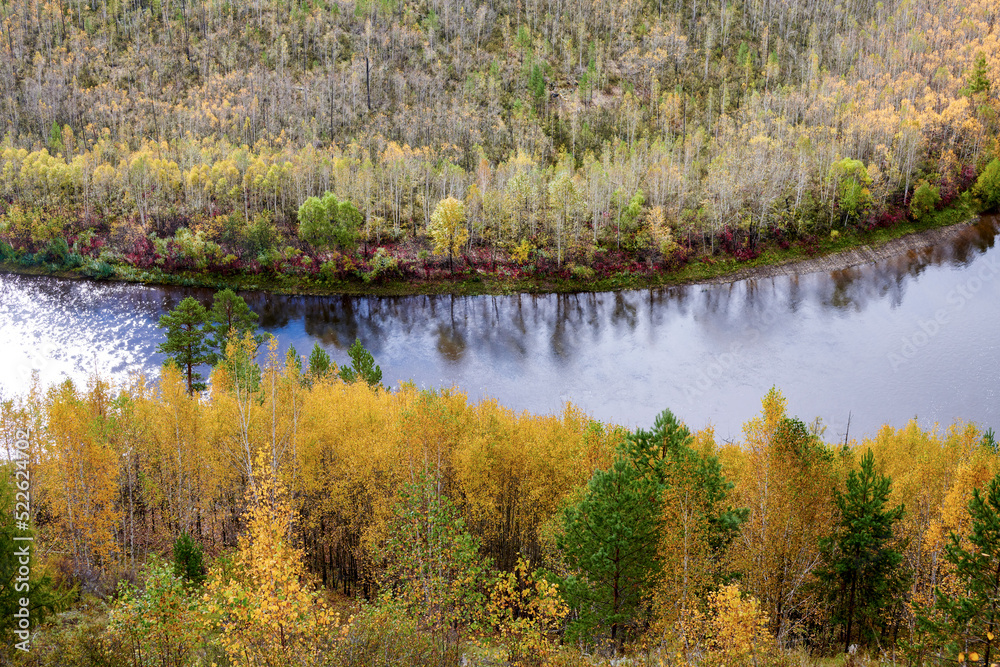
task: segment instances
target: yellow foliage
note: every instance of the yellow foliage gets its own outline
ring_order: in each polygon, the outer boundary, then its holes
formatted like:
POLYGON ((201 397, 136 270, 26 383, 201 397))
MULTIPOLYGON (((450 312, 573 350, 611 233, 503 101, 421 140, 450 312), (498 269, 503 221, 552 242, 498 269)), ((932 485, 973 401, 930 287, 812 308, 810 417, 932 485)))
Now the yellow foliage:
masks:
POLYGON ((271 477, 265 456, 258 456, 258 470, 266 470, 256 484, 256 492, 251 492, 247 534, 242 537, 230 571, 217 567, 211 571, 204 596, 204 607, 208 626, 218 632, 219 640, 233 664, 256 666, 321 664, 327 651, 348 630, 307 579, 303 561, 303 551, 292 544, 293 511, 283 486, 271 477))
POLYGON ((508 645, 508 661, 515 665, 536 664, 540 661, 544 662, 552 646, 551 638, 570 610, 559 594, 558 587, 531 571, 524 558, 520 556, 513 571, 501 573, 496 580, 487 605, 486 614, 492 626, 498 631, 502 641, 508 645))
POLYGON ((535 249, 534 245, 526 239, 523 239, 511 252, 511 256, 512 260, 519 264, 525 264, 528 260, 535 249))
POLYGON ((77 562, 89 568, 114 565, 120 550, 115 538, 115 530, 123 514, 116 501, 117 495, 118 457, 108 441, 110 386, 97 377, 91 382, 88 393, 82 396, 69 380, 49 390, 43 405, 48 418, 43 436, 42 452, 39 464, 39 504, 50 507, 54 530, 45 536, 73 555, 77 562))
POLYGON ((819 610, 821 601, 808 585, 820 560, 819 541, 828 534, 833 520, 833 492, 838 480, 838 470, 831 454, 822 443, 808 435, 801 423, 786 419, 786 399, 773 388, 762 401, 762 415, 744 424, 745 450, 726 451, 721 459, 727 464, 727 476, 736 482, 735 505, 748 508, 748 515, 730 549, 730 564, 733 570, 745 573, 743 581, 748 591, 757 597, 774 633, 783 641, 795 628, 792 620, 813 617, 819 610))
POLYGON ((690 663, 695 656, 700 656, 702 662, 717 663, 735 667, 757 666, 760 657, 773 652, 774 639, 767 629, 767 617, 754 597, 742 594, 737 584, 724 585, 708 596, 708 610, 705 614, 695 609, 686 609, 677 625, 682 644, 682 651, 679 657, 690 663))
POLYGON ((431 217, 431 222, 428 231, 434 242, 434 253, 439 255, 447 253, 450 259, 453 255, 460 253, 462 248, 469 238, 469 232, 465 225, 465 210, 463 201, 449 197, 439 202, 431 217))

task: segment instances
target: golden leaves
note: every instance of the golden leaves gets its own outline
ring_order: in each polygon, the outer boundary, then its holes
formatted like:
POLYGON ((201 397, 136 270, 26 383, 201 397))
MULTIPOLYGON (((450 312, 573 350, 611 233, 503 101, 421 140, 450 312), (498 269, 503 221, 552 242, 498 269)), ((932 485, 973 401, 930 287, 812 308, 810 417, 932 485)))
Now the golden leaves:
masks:
POLYGON ((214 569, 206 586, 205 607, 210 612, 206 624, 219 632, 219 639, 233 663, 268 664, 304 664, 313 662, 343 635, 339 615, 333 612, 314 588, 306 583, 303 551, 291 545, 294 514, 285 488, 270 472, 265 453, 259 452, 256 469, 261 472, 256 485, 249 493, 248 531, 241 539, 231 572, 214 569))

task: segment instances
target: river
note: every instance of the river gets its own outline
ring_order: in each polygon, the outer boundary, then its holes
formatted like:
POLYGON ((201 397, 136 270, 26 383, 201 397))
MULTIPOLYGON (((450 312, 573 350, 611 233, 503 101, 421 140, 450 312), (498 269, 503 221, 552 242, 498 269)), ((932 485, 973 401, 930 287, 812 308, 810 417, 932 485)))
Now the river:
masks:
MULTIPOLYGON (((739 439, 742 423, 759 412, 761 397, 774 385, 787 396, 789 412, 807 422, 822 417, 828 441, 849 436, 873 435, 883 422, 899 427, 915 416, 924 427, 963 420, 1000 428, 1000 250, 994 246, 1000 219, 987 216, 945 243, 871 264, 831 272, 617 293, 459 297, 429 296, 391 298, 309 297, 245 293, 246 302, 260 315, 262 329, 277 336, 282 350, 292 344, 306 356, 317 341, 340 364, 356 336, 373 353, 389 384, 411 379, 418 387, 458 387, 474 400, 489 396, 510 407, 540 413, 558 412, 568 400, 599 420, 646 427, 660 410, 668 407, 695 429, 713 423, 718 439, 739 439)), ((164 358, 155 351, 161 338, 157 318, 190 294, 209 304, 211 291, 0 274, 0 395, 9 398, 26 390, 34 369, 46 385, 68 378, 81 383, 95 370, 121 383, 134 371, 154 376, 164 358)))

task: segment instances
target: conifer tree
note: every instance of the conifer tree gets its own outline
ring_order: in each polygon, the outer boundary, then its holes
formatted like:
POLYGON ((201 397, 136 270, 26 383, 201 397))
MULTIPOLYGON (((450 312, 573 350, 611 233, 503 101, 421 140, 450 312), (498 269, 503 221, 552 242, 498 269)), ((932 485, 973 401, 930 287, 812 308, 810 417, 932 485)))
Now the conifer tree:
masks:
POLYGON ((988 93, 991 88, 991 83, 987 76, 988 68, 985 56, 981 51, 977 55, 968 85, 968 90, 970 94, 982 92, 988 93))
POLYGON ((563 519, 565 532, 557 542, 572 573, 563 584, 568 604, 577 612, 577 620, 570 626, 570 633, 585 638, 606 627, 611 641, 617 645, 622 641, 622 632, 640 613, 644 600, 654 584, 659 571, 657 549, 661 528, 659 505, 660 490, 658 482, 646 474, 627 456, 619 455, 609 469, 596 471, 588 485, 585 496, 575 505, 566 510, 563 519))
POLYGON ((1000 603, 1000 473, 990 481, 984 495, 976 488, 968 505, 971 522, 971 534, 964 538, 952 531, 944 556, 960 585, 950 593, 940 587, 936 590, 936 601, 932 608, 918 614, 918 628, 928 632, 953 656, 962 651, 979 652, 986 666, 995 662, 997 641, 1000 634, 998 607, 1000 603))
POLYGON ((226 289, 214 294, 212 308, 207 313, 205 327, 205 332, 212 350, 212 363, 217 363, 226 357, 226 349, 230 336, 234 334, 241 340, 248 332, 252 335, 258 346, 262 339, 260 335, 256 334, 258 315, 251 310, 243 298, 237 295, 230 289, 226 289))
POLYGON ((331 370, 331 360, 328 354, 316 343, 308 358, 308 368, 310 375, 314 378, 319 378, 324 376, 331 370))
POLYGON ((893 527, 904 515, 904 506, 887 509, 891 486, 890 477, 875 472, 874 455, 869 451, 862 456, 859 471, 850 471, 845 493, 835 492, 835 502, 841 517, 834 535, 822 541, 825 564, 818 572, 819 579, 827 585, 833 606, 832 623, 843 628, 844 650, 848 651, 855 635, 866 641, 873 640, 885 609, 904 588, 900 566, 902 559, 902 546, 892 544, 893 527))
POLYGON ((201 544, 194 540, 187 532, 183 532, 175 541, 173 547, 174 569, 174 575, 194 584, 200 584, 205 580, 206 570, 203 560, 203 552, 201 544))
POLYGON ((688 483, 702 502, 697 520, 704 526, 709 549, 718 554, 728 544, 742 520, 743 512, 720 508, 731 485, 726 482, 714 457, 703 457, 692 449, 690 432, 667 410, 657 417, 652 430, 638 430, 626 438, 611 468, 594 473, 583 498, 563 514, 564 533, 557 542, 572 573, 565 581, 566 600, 579 614, 573 632, 586 637, 602 626, 607 628, 613 643, 621 643, 625 626, 641 618, 659 579, 662 566, 660 543, 668 526, 664 520, 663 495, 668 486, 688 483))
POLYGON ((374 364, 374 359, 370 352, 363 346, 357 338, 350 348, 348 353, 353 365, 342 367, 339 372, 341 379, 349 383, 362 380, 372 387, 381 386, 382 372, 379 366, 374 364))
POLYGON ((174 310, 160 317, 158 327, 166 330, 167 340, 158 346, 157 352, 168 355, 170 362, 175 364, 186 376, 188 392, 200 391, 206 388, 202 375, 195 370, 200 365, 209 363, 214 360, 203 329, 207 314, 205 307, 192 297, 187 297, 174 310))

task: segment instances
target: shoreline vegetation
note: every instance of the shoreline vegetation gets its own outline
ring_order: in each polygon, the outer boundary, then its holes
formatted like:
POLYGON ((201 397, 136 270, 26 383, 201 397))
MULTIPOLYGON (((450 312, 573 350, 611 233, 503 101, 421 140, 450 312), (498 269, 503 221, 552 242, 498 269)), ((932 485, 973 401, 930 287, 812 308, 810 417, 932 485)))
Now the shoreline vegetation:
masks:
MULTIPOLYGON (((489 400, 471 404, 462 392, 381 387, 378 369, 359 345, 352 368, 339 368, 321 355, 280 355, 272 338, 264 365, 254 362, 253 316, 232 296, 213 305, 216 315, 239 312, 208 392, 192 391, 183 356, 175 356, 154 387, 140 381, 117 389, 95 375, 84 388, 66 382, 0 402, 0 451, 7 453, 0 498, 4 516, 13 517, 15 470, 30 470, 32 523, 0 523, 0 539, 32 539, 29 654, 8 648, 11 664, 25 666, 108 667, 306 664, 341 667, 467 665, 483 667, 611 665, 776 667, 892 664, 989 666, 996 619, 981 612, 1000 592, 1000 452, 993 431, 969 423, 925 431, 914 422, 858 441, 826 441, 821 421, 808 426, 788 412, 785 397, 772 387, 736 442, 718 440, 710 426, 693 432, 667 409, 648 430, 601 424, 568 404, 561 415, 517 413, 489 400)), ((14 616, 0 618, 0 637, 17 637, 14 616)), ((161 321, 169 339, 179 340, 179 321, 161 321)), ((20 565, 0 558, 4 577, 20 565)), ((7 605, 14 591, 0 588, 0 604, 7 605)))
POLYGON ((609 3, 599 0, 511 3, 452 0, 265 0, 216 4, 196 0, 190 12, 165 3, 45 3, 17 0, 1 8, 8 66, 0 69, 4 98, 0 114, 0 262, 13 269, 126 280, 309 293, 369 294, 603 291, 719 279, 733 272, 847 249, 1000 209, 1000 44, 993 0, 840 4, 827 11, 803 0, 780 3, 609 3))
POLYGON ((566 272, 505 277, 499 271, 467 266, 464 271, 452 272, 430 279, 415 276, 411 281, 386 279, 365 281, 363 272, 349 280, 325 280, 321 278, 273 273, 269 276, 224 275, 193 271, 168 273, 156 268, 140 272, 130 265, 107 264, 99 270, 83 266, 72 268, 46 262, 0 261, 0 272, 24 275, 46 275, 60 278, 110 280, 166 286, 204 287, 216 289, 256 290, 301 295, 393 296, 448 294, 467 296, 524 293, 532 294, 629 290, 693 284, 715 284, 794 273, 801 274, 819 271, 834 271, 872 262, 936 243, 955 234, 979 215, 965 197, 955 206, 943 208, 919 221, 903 220, 890 227, 870 229, 850 229, 820 238, 813 236, 797 243, 762 242, 753 258, 721 255, 703 255, 674 268, 656 268, 649 265, 636 265, 605 278, 581 278, 566 272))

